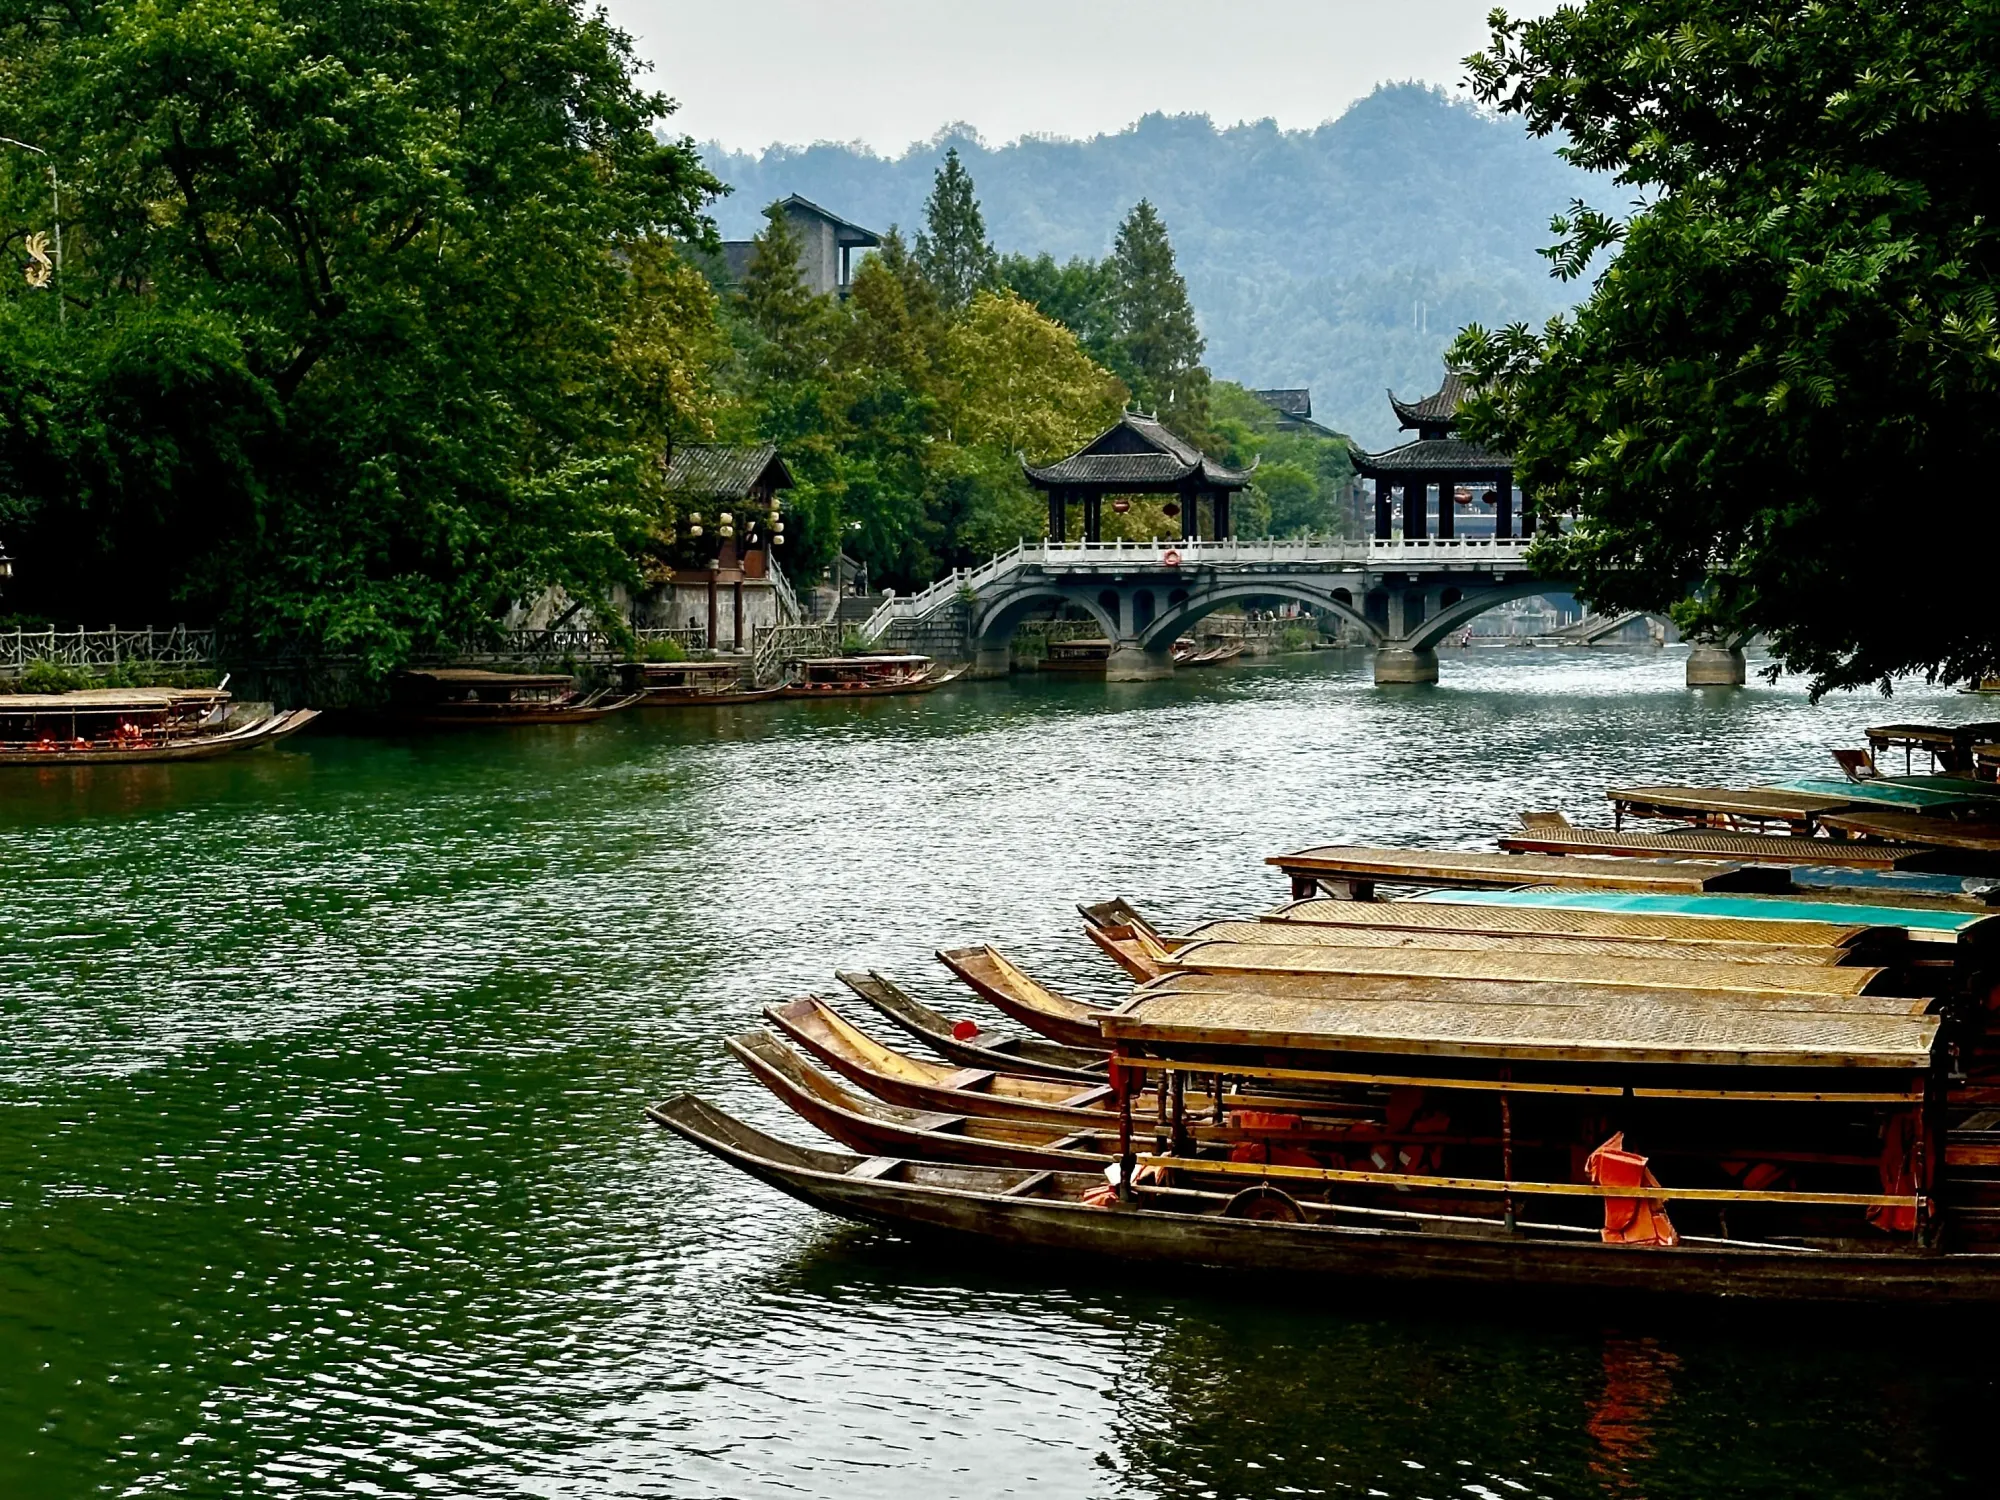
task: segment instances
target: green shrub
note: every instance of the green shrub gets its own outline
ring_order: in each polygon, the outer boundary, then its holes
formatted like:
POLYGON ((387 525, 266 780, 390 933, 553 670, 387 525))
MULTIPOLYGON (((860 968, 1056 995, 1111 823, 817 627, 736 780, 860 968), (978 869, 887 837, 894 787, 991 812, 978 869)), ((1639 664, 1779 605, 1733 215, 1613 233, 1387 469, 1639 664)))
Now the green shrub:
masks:
POLYGON ((1283 652, 1297 652, 1307 650, 1317 641, 1319 633, 1315 628, 1298 625, 1286 627, 1281 633, 1279 639, 1279 649, 1283 652))
POLYGON ((842 655, 858 655, 871 653, 875 647, 865 639, 857 628, 849 627, 842 634, 840 649, 842 655))
POLYGON ((94 685, 94 680, 88 672, 48 658, 38 658, 28 663, 18 680, 21 691, 28 693, 55 694, 66 693, 94 685))
POLYGON ((661 663, 683 662, 689 659, 687 651, 678 640, 670 637, 646 641, 640 646, 639 659, 646 662, 661 663))

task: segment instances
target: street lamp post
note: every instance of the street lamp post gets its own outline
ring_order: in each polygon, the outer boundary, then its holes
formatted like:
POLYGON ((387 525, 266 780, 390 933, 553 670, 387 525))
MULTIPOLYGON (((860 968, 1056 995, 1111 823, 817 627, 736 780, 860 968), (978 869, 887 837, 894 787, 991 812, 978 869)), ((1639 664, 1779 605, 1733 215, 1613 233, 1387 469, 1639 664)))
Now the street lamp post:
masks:
POLYGON ((66 310, 62 298, 60 279, 63 260, 62 229, 60 206, 60 188, 56 166, 53 159, 46 150, 15 138, 0 136, 0 142, 20 148, 42 157, 47 165, 51 181, 55 239, 54 284, 53 288, 57 302, 59 326, 66 326, 66 310))

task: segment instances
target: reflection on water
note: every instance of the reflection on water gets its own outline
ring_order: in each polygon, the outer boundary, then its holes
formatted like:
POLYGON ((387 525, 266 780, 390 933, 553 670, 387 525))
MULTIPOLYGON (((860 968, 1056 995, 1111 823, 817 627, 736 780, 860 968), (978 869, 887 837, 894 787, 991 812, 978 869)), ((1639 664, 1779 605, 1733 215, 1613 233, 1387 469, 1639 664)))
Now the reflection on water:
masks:
MULTIPOLYGON (((1763 777, 1812 767, 1887 706, 1776 689, 1687 694, 1676 654, 1492 651, 1447 656, 1442 690, 1376 691, 1361 659, 1324 656, 1129 686, 1032 678, 908 699, 625 715, 595 726, 380 742, 314 734, 244 760, 0 779, 0 1370, 0 1493, 606 1495, 1759 1495, 1912 1496, 1971 1490, 1985 1471, 1979 1416, 1997 1394, 1977 1333, 1766 1313, 1596 1310, 1483 1293, 1276 1285, 1021 1262, 834 1224, 643 1126, 643 1102, 690 1086, 778 1131, 806 1135, 718 1051, 768 1000, 827 986, 834 967, 874 965, 936 999, 949 993, 932 949, 989 938, 1063 986, 1109 996, 1119 978, 1079 936, 1072 903, 1124 893, 1168 922, 1261 908, 1284 895, 1263 855, 1336 838, 1484 846, 1525 807, 1599 820, 1607 780, 1763 777)), ((1892 716, 1984 717, 1981 700, 1915 692, 1892 716)))

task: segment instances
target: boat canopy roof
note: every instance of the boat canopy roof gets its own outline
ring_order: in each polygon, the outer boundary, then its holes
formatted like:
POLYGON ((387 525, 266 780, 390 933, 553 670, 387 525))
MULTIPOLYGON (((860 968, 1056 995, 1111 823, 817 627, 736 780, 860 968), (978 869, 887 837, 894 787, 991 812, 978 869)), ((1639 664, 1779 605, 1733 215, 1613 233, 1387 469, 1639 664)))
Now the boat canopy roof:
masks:
POLYGON ((1908 1001, 1871 1003, 1868 998, 1798 996, 1783 1006, 1755 996, 1721 996, 1688 991, 1537 986, 1530 1000, 1518 986, 1432 984, 1426 993, 1382 997, 1374 985, 1343 995, 1339 985, 1266 984, 1254 989, 1226 987, 1200 975, 1176 975, 1147 985, 1099 1022, 1106 1037, 1119 1041, 1206 1047, 1650 1065, 1921 1069, 1929 1066, 1941 1022, 1908 1001))
POLYGON ((229 692, 219 689, 184 689, 172 688, 126 689, 88 689, 58 694, 22 694, 0 695, 0 713, 85 712, 135 712, 164 710, 183 704, 211 704, 229 699, 229 692))
POLYGON ((930 663, 933 659, 925 655, 905 654, 880 654, 813 658, 802 658, 799 665, 809 668, 903 665, 930 663))
POLYGON ((1850 783, 1813 778, 1802 778, 1777 784, 1771 790, 1839 798, 1850 804, 1890 806, 1937 812, 1965 807, 1974 800, 1972 795, 1962 791, 1945 791, 1886 780, 1872 780, 1850 783))
POLYGON ((647 672, 685 672, 689 673, 740 674, 748 664, 746 660, 716 659, 669 661, 651 661, 639 663, 647 672))
POLYGON ((1261 919, 1272 924, 1330 924, 1346 927, 1513 934, 1528 933, 1702 942, 1723 941, 1777 942, 1842 948, 1864 941, 1900 941, 1906 936, 1901 928, 1834 924, 1821 920, 1787 921, 1564 906, 1541 907, 1508 902, 1504 896, 1459 892, 1449 904, 1418 901, 1362 902, 1316 898, 1286 903, 1261 919))
POLYGON ((1574 907, 1607 912, 1663 914, 1745 920, 1774 919, 1778 921, 1901 927, 1916 937, 1957 942, 2000 935, 2000 917, 1986 909, 1897 906, 1862 901, 1848 902, 1740 894, 1660 894, 1591 889, 1533 888, 1500 892, 1435 891, 1411 898, 1413 904, 1453 904, 1462 902, 1544 908, 1574 907))

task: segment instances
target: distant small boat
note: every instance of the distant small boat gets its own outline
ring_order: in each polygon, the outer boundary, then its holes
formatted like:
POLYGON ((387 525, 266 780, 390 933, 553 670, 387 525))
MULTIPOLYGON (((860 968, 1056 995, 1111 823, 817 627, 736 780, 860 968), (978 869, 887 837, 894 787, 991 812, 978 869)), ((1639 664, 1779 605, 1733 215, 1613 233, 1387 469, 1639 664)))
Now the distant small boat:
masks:
POLYGON ((1228 642, 1205 648, 1192 649, 1184 656, 1176 654, 1175 661, 1177 667, 1190 668, 1220 665, 1239 658, 1245 651, 1245 645, 1240 642, 1228 642))
POLYGON ((666 663, 632 663, 625 672, 626 689, 642 694, 636 706, 644 708, 709 707, 764 701, 780 696, 785 689, 782 683, 759 687, 748 677, 749 665, 743 661, 713 660, 666 663))
POLYGON ((91 689, 68 693, 0 695, 0 765, 127 764, 200 760, 224 756, 280 740, 300 730, 319 716, 315 709, 298 709, 271 713, 230 726, 230 693, 218 689, 91 689))
POLYGON ((566 674, 512 673, 472 668, 442 668, 405 672, 391 683, 389 707, 374 718, 401 727, 452 728, 570 724, 591 722, 638 702, 643 695, 606 689, 580 694, 573 677, 566 674))
POLYGON ((960 677, 965 667, 940 670, 933 658, 921 655, 891 655, 884 654, 802 659, 798 664, 798 676, 783 688, 781 696, 791 698, 871 697, 927 693, 960 677))
POLYGON ((1045 655, 1038 668, 1043 671, 1091 674, 1103 674, 1113 644, 1106 638, 1083 638, 1047 642, 1045 655))

